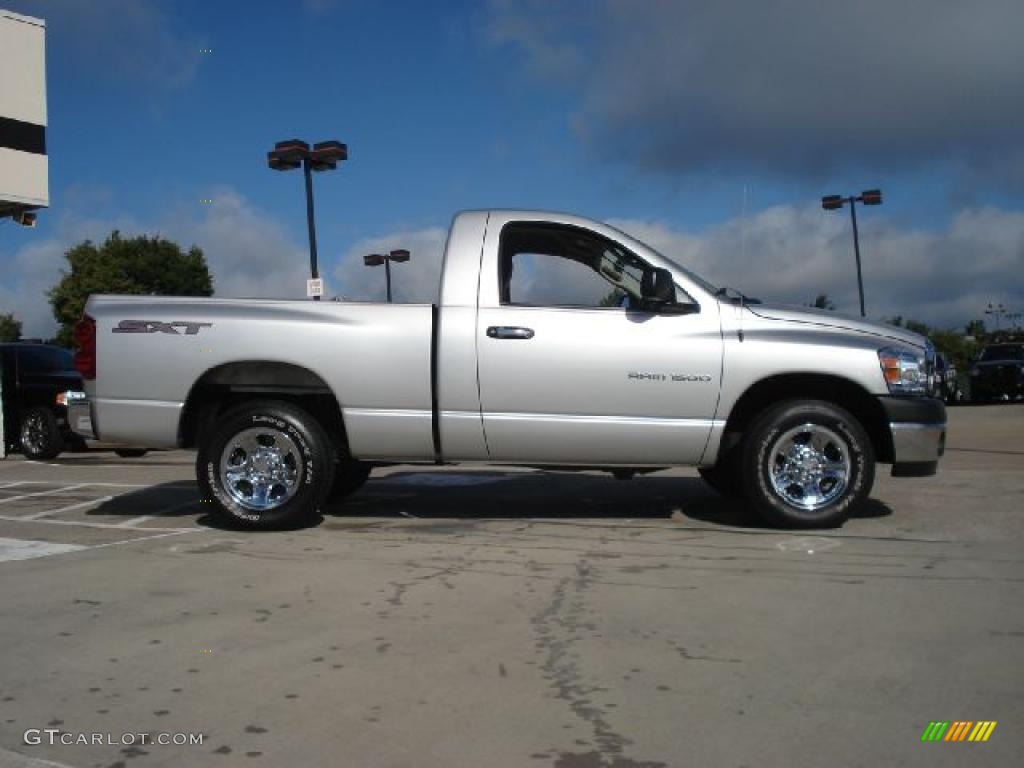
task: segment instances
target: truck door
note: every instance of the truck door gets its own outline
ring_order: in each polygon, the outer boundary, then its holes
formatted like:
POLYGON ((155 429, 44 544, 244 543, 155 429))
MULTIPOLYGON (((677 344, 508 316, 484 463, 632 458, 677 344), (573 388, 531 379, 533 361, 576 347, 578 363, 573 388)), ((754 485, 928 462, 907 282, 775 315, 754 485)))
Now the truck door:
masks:
MULTIPOLYGON (((617 241, 578 226, 545 222, 509 221, 498 227, 492 219, 482 265, 477 335, 481 412, 491 461, 589 465, 653 466, 699 462, 711 430, 719 393, 722 344, 717 302, 707 301, 690 314, 668 314, 638 309, 643 279, 653 267, 617 241)), ((682 301, 690 298, 677 286, 682 301)))

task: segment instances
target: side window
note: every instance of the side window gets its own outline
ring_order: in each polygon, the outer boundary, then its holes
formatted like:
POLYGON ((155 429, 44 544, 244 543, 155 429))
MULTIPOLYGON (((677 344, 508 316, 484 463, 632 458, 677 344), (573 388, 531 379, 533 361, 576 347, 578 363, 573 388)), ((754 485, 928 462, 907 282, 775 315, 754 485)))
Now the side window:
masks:
POLYGON ((507 224, 502 231, 499 258, 499 294, 502 303, 523 306, 545 306, 603 308, 618 308, 640 299, 640 286, 647 266, 639 258, 616 243, 580 228, 544 223, 522 222, 507 224))

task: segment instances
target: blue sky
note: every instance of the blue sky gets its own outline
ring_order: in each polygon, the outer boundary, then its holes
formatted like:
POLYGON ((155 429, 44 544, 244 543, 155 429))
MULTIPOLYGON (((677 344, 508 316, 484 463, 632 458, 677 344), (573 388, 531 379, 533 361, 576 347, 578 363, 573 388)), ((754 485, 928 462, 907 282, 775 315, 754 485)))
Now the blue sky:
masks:
POLYGON ((851 9, 795 2, 769 14, 762 3, 741 3, 720 14, 701 3, 607 2, 203 2, 184 0, 2 0, 5 8, 47 19, 51 206, 34 230, 0 227, 0 309, 22 315, 29 333, 47 334, 51 325, 42 294, 58 278, 62 251, 84 237, 100 238, 112 228, 162 234, 205 249, 222 295, 301 295, 306 243, 301 174, 276 174, 265 167, 264 154, 279 138, 338 139, 349 145, 351 159, 338 171, 315 177, 321 266, 332 292, 355 298, 379 298, 382 277, 359 266, 361 254, 378 247, 411 247, 414 261, 395 279, 401 299, 430 300, 445 228, 455 210, 485 207, 553 208, 614 221, 717 282, 740 285, 747 292, 799 302, 826 291, 848 312, 857 306, 848 216, 821 212, 818 197, 881 186, 886 203, 861 215, 868 306, 874 316, 902 313, 950 327, 980 315, 989 300, 1024 309, 1024 151, 1019 131, 1024 60, 1010 32, 1024 28, 1020 6, 995 0, 962 6, 909 0, 897 10, 871 0, 851 9))

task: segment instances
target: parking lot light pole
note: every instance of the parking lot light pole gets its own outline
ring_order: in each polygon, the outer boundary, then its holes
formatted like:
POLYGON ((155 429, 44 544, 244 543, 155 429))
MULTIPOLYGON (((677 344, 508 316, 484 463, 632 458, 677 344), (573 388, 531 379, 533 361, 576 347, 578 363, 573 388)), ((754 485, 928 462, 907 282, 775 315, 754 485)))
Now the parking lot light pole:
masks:
POLYGON ((821 198, 822 208, 827 211, 840 209, 845 203, 850 206, 857 274, 860 308, 860 313, 862 317, 866 316, 861 264, 858 229, 855 209, 855 205, 858 201, 865 205, 880 205, 882 201, 882 194, 879 189, 865 190, 861 195, 845 197, 838 195, 829 195, 821 198))
MULTIPOLYGON (((338 163, 347 159, 347 145, 333 140, 320 142, 313 145, 311 150, 309 143, 296 139, 276 142, 274 149, 268 153, 267 162, 271 169, 281 171, 294 170, 301 166, 304 173, 307 213, 307 221, 310 255, 310 267, 311 277, 316 280, 319 276, 314 211, 312 173, 336 169, 338 163)), ((313 300, 320 300, 320 295, 315 295, 313 300)))
POLYGON ((386 294, 388 303, 392 303, 391 270, 391 262, 407 262, 410 258, 410 251, 403 249, 391 250, 388 254, 372 254, 364 257, 364 264, 369 267, 384 265, 386 277, 386 294))
POLYGON ((985 312, 986 315, 991 315, 995 318, 996 330, 1000 330, 1000 318, 1007 314, 1005 306, 1001 303, 995 306, 991 303, 989 303, 985 312))

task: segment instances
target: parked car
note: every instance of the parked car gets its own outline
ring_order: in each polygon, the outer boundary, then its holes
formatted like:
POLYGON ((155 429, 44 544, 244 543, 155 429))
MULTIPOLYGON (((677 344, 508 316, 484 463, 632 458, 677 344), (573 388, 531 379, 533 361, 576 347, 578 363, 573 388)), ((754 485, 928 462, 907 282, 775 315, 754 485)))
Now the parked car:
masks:
POLYGON ((963 394, 958 381, 958 372, 951 362, 942 353, 936 353, 935 368, 935 396, 941 398, 947 403, 953 403, 963 400, 963 394))
POLYGON ((67 406, 67 391, 82 391, 82 378, 73 366, 71 352, 63 348, 44 344, 15 342, 0 344, 0 375, 2 379, 2 398, 5 450, 19 448, 26 457, 38 460, 54 459, 68 445, 82 446, 83 440, 69 429, 67 406))
POLYGON ((1024 343, 1018 342, 990 344, 984 347, 969 371, 970 390, 972 402, 984 402, 993 400, 1016 399, 1024 395, 1024 343))
POLYGON ((945 405, 933 396, 934 348, 919 334, 829 312, 756 303, 736 291, 716 288, 681 265, 607 224, 566 214, 497 210, 463 212, 452 221, 435 304, 396 304, 93 295, 76 330, 76 367, 84 375, 89 401, 75 404, 75 424, 91 421, 98 438, 149 447, 197 448, 197 481, 212 510, 237 526, 266 527, 291 524, 361 486, 375 464, 402 462, 437 464, 467 462, 603 469, 620 476, 668 466, 696 465, 707 482, 726 493, 743 494, 770 523, 793 527, 837 526, 868 499, 877 462, 891 464, 894 476, 934 475, 946 436, 945 405))

